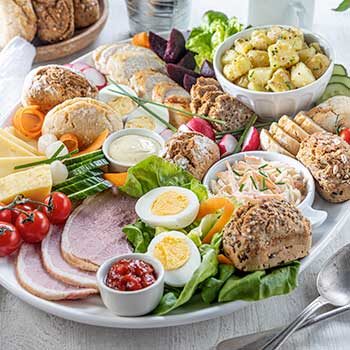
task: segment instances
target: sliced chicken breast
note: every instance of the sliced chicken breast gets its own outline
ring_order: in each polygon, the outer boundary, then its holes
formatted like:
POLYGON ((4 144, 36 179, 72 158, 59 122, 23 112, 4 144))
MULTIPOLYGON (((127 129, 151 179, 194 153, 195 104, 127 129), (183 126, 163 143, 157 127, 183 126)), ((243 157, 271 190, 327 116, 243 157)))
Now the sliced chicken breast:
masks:
POLYGON ((289 152, 293 154, 295 157, 298 152, 300 145, 300 143, 296 140, 287 134, 283 129, 279 127, 277 123, 272 123, 270 127, 269 131, 272 137, 283 147, 289 152))

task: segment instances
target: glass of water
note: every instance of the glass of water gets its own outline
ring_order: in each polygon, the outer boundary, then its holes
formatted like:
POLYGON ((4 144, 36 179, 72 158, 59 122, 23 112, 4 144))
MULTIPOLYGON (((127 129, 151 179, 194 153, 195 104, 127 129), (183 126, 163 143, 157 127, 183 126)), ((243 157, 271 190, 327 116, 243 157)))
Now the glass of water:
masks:
POLYGON ((172 28, 176 28, 180 30, 187 30, 189 25, 191 9, 191 0, 126 0, 129 19, 130 31, 131 35, 139 32, 148 31, 161 32, 168 31, 172 28))

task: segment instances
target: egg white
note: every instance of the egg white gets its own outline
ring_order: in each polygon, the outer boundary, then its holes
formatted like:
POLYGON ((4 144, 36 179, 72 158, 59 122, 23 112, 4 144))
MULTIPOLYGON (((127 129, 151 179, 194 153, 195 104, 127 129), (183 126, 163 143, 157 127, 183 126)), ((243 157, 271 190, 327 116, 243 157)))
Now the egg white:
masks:
POLYGON ((144 222, 153 227, 164 227, 170 229, 180 229, 188 226, 194 221, 198 213, 200 204, 196 195, 191 191, 182 187, 172 186, 166 186, 151 190, 139 199, 136 204, 135 209, 137 214, 144 222), (153 203, 162 193, 173 191, 185 196, 188 200, 188 206, 178 214, 172 215, 154 215, 151 210, 153 203))
POLYGON ((199 251, 194 242, 181 232, 175 231, 167 231, 169 232, 164 232, 155 236, 149 244, 147 254, 153 256, 156 245, 162 240, 166 237, 180 238, 184 239, 190 250, 190 255, 187 261, 184 265, 177 269, 173 270, 165 270, 164 279, 166 284, 170 286, 177 287, 183 287, 191 278, 196 269, 200 266, 201 262, 201 257, 199 251))

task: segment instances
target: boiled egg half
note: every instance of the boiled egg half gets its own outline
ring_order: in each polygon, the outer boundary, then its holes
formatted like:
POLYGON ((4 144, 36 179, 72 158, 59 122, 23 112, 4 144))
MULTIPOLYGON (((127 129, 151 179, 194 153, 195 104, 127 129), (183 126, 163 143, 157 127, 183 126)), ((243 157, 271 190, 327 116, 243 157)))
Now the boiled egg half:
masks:
POLYGON ((184 233, 176 231, 168 231, 156 235, 149 244, 147 253, 160 261, 164 268, 165 272, 164 278, 167 285, 175 287, 183 287, 191 278, 194 272, 201 265, 201 257, 198 249, 191 239, 188 238, 184 233))
POLYGON ((148 192, 137 201, 135 208, 137 214, 144 222, 153 227, 164 227, 170 229, 178 229, 183 228, 191 224, 195 219, 199 210, 199 201, 196 195, 191 191, 182 187, 172 186, 167 186, 154 189, 148 192))

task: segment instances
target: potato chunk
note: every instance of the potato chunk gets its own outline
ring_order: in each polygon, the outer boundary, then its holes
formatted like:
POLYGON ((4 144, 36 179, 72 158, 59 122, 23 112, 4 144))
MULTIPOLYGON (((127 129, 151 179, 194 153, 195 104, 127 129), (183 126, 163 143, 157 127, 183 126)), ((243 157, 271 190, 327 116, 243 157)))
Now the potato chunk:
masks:
POLYGON ((288 41, 293 49, 298 50, 296 51, 303 49, 304 41, 304 36, 303 32, 300 29, 293 27, 287 30, 282 30, 281 39, 288 41))
POLYGON ((323 75, 328 68, 330 64, 330 61, 328 57, 323 54, 319 53, 318 53, 312 57, 306 62, 306 66, 311 69, 312 72, 315 78, 317 79, 323 75))
POLYGON ((234 59, 238 56, 238 54, 235 50, 231 49, 229 50, 227 50, 223 55, 221 59, 222 64, 224 65, 228 64, 233 63, 234 59))
POLYGON ((275 92, 279 92, 288 91, 296 88, 295 87, 292 83, 289 72, 282 68, 278 68, 280 69, 276 70, 267 84, 268 88, 275 92))
POLYGON ((274 44, 281 38, 282 32, 282 28, 278 26, 272 26, 267 32, 267 37, 269 41, 269 44, 274 44))
POLYGON ((231 81, 233 81, 237 79, 248 72, 252 67, 249 59, 246 55, 238 54, 232 63, 225 65, 223 69, 223 73, 225 77, 231 81))
POLYGON ((301 62, 305 62, 304 63, 314 56, 316 55, 316 51, 314 47, 308 47, 310 48, 306 48, 299 51, 298 52, 299 57, 301 62))
POLYGON ((267 36, 266 31, 262 30, 256 30, 252 32, 250 41, 253 47, 254 48, 260 50, 267 50, 267 49, 269 45, 269 40, 267 36))
POLYGON ((249 83, 248 76, 247 74, 246 74, 242 76, 233 82, 235 83, 235 84, 243 88, 247 88, 249 83))
POLYGON ((315 78, 312 72, 303 62, 300 62, 291 68, 291 80, 294 85, 298 88, 300 88, 310 84, 315 81, 315 78))
POLYGON ((310 47, 313 47, 316 51, 316 53, 323 53, 323 52, 319 44, 320 43, 315 42, 313 43, 312 44, 311 42, 310 47))
POLYGON ((269 61, 269 57, 267 52, 262 50, 250 50, 247 54, 247 56, 250 60, 251 63, 254 68, 259 67, 269 67, 270 63, 269 61))
POLYGON ((294 65, 299 62, 299 57, 296 50, 292 48, 288 41, 282 40, 278 40, 276 44, 272 45, 268 49, 268 54, 271 67, 275 69, 282 67, 284 68, 288 68, 294 65))
POLYGON ((249 82, 248 87, 249 90, 258 91, 265 92, 267 91, 264 86, 257 84, 254 82, 249 82))
POLYGON ((254 84, 262 87, 263 89, 266 86, 268 81, 271 77, 273 72, 271 68, 253 68, 255 69, 251 69, 248 74, 248 78, 249 82, 253 82, 254 84))
POLYGON ((236 40, 235 41, 234 46, 235 44, 235 49, 238 53, 245 54, 249 52, 253 47, 249 40, 248 39, 240 38, 236 40))

